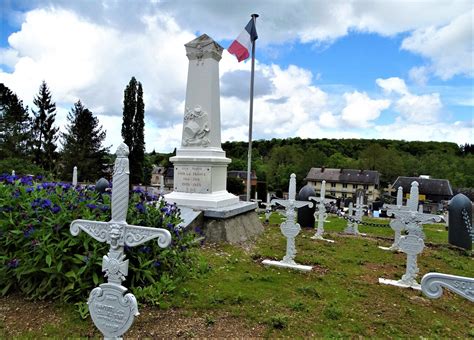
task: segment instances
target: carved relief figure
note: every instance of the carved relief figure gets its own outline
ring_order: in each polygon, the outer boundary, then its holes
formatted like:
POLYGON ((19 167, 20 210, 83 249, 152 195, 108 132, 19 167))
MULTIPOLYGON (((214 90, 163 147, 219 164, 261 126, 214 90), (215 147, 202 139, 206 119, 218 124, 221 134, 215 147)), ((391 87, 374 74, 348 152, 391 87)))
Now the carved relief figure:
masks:
POLYGON ((184 117, 184 121, 183 138, 182 142, 183 146, 200 146, 207 147, 210 143, 208 136, 210 130, 209 125, 208 116, 206 112, 202 110, 200 106, 197 106, 193 109, 186 108, 186 113, 184 117))

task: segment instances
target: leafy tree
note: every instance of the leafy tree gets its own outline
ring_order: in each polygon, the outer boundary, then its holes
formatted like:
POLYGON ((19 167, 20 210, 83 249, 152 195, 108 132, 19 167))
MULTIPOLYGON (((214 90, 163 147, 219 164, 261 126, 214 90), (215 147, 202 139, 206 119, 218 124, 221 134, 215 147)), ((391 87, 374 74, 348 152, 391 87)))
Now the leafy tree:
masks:
POLYGON ((62 134, 63 152, 63 164, 62 175, 63 179, 67 180, 71 178, 73 167, 78 165, 78 179, 82 181, 86 180, 93 181, 105 175, 105 171, 107 167, 107 156, 110 147, 103 147, 102 144, 106 136, 106 131, 103 131, 98 120, 89 109, 85 108, 79 100, 68 114, 68 121, 67 132, 62 134))
POLYGON ((3 84, 0 84, 0 156, 2 159, 11 158, 26 158, 28 155, 28 149, 31 144, 31 128, 32 122, 28 112, 28 107, 24 107, 22 101, 7 87, 3 84))
POLYGON ((123 112, 123 120, 121 132, 125 144, 127 144, 130 150, 129 158, 130 160, 130 173, 131 183, 144 183, 145 181, 144 171, 145 151, 144 128, 144 118, 145 108, 143 98, 143 91, 141 83, 136 80, 133 76, 124 91, 123 112))
POLYGON ((39 94, 35 97, 33 102, 37 108, 37 111, 32 110, 35 118, 33 127, 35 162, 47 170, 50 170, 54 168, 56 157, 56 143, 58 139, 58 128, 54 127, 54 125, 56 114, 56 106, 52 99, 51 93, 45 81, 43 81, 39 89, 39 94))

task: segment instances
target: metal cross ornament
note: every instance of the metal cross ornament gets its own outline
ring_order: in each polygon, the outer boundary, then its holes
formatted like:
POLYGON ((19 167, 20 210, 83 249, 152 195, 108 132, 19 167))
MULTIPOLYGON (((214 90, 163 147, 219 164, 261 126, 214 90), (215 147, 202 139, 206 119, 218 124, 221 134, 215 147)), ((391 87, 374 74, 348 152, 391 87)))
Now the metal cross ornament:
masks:
POLYGON ((129 199, 129 162, 128 158, 129 150, 126 144, 122 143, 117 150, 113 178, 112 202, 111 207, 112 219, 108 222, 84 220, 74 220, 69 227, 72 235, 77 236, 82 230, 98 241, 108 243, 110 247, 109 252, 103 257, 102 270, 107 279, 107 283, 102 284, 91 291, 88 301, 89 310, 94 323, 106 338, 120 338, 129 328, 132 324, 135 316, 139 314, 137 303, 134 295, 130 293, 125 294, 128 289, 121 285, 128 274, 128 260, 125 261, 124 246, 133 247, 158 237, 158 245, 163 248, 169 246, 171 242, 171 234, 166 229, 129 225, 126 221, 129 199))
POLYGON ((296 221, 296 209, 306 206, 311 208, 314 204, 312 202, 304 201, 296 201, 296 176, 293 172, 290 177, 289 188, 289 199, 287 200, 275 199, 270 202, 273 204, 279 204, 285 207, 286 220, 281 223, 280 228, 282 233, 287 239, 286 254, 282 261, 263 260, 263 264, 296 269, 306 271, 310 271, 312 267, 297 264, 294 260, 296 255, 295 238, 299 233, 301 229, 300 225, 296 221))
POLYGON ((272 211, 272 204, 270 199, 270 195, 271 194, 267 193, 267 202, 261 204, 265 206, 265 223, 269 224, 269 219, 271 215, 272 211))
POLYGON ((364 207, 366 207, 363 203, 363 196, 359 194, 356 198, 355 212, 355 216, 352 220, 353 208, 352 202, 350 202, 349 207, 349 217, 346 229, 345 228, 344 232, 349 234, 365 236, 367 234, 360 233, 358 229, 359 222, 360 223, 362 223, 362 218, 364 210, 364 207))
POLYGON ((424 247, 422 225, 431 222, 439 222, 443 220, 442 216, 426 214, 418 210, 419 197, 418 182, 414 181, 411 186, 410 195, 406 208, 400 208, 394 209, 389 207, 387 210, 387 215, 394 215, 396 219, 401 222, 397 225, 403 224, 403 229, 408 231, 408 235, 400 236, 398 243, 398 248, 403 252, 407 254, 407 258, 406 271, 401 280, 396 281, 379 278, 380 283, 393 285, 401 287, 408 287, 419 290, 422 288, 416 279, 419 269, 417 265, 417 256, 423 251, 424 247))
POLYGON ((335 199, 325 199, 325 186, 326 182, 324 179, 321 184, 320 197, 311 196, 307 199, 317 201, 316 209, 314 215, 315 219, 318 223, 317 228, 315 235, 310 238, 317 240, 322 240, 333 243, 335 241, 323 238, 324 230, 324 223, 327 218, 328 214, 326 212, 326 208, 325 204, 328 203, 335 202, 335 199))

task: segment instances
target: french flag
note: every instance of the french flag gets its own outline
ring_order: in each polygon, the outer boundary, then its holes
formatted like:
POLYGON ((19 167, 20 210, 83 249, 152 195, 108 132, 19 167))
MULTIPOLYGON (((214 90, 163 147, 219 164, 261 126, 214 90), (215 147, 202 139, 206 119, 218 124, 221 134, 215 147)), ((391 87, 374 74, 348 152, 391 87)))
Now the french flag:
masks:
POLYGON ((245 27, 245 28, 240 34, 232 43, 227 50, 231 54, 235 55, 239 63, 240 62, 246 59, 250 56, 250 52, 252 44, 258 37, 255 25, 255 21, 253 17, 249 22, 245 27))

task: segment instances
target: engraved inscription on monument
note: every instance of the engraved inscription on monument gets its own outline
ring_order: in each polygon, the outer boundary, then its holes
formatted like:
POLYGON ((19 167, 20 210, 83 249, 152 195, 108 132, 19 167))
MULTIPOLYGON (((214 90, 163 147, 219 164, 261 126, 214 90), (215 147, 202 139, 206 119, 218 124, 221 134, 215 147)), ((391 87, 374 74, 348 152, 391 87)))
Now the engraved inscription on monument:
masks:
POLYGON ((175 190, 179 192, 194 193, 207 193, 211 192, 211 171, 210 167, 188 166, 175 166, 175 190))

